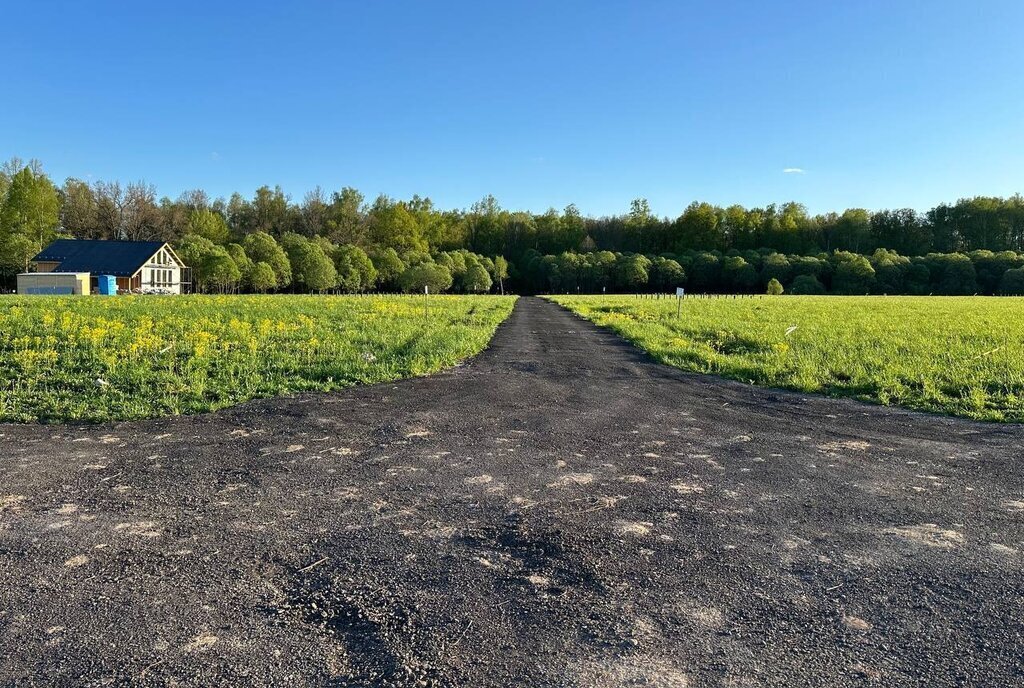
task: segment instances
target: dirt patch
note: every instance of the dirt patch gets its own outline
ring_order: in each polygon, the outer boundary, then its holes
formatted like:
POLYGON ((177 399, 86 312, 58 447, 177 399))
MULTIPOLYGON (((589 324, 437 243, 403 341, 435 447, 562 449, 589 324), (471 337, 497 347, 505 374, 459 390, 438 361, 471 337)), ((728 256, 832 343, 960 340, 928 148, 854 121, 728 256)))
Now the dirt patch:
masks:
POLYGON ((860 440, 839 440, 825 443, 818 446, 820 450, 828 452, 856 451, 860 452, 868 450, 872 445, 868 442, 860 440))
POLYGON ((562 488, 576 486, 582 486, 591 484, 596 477, 590 473, 569 473, 546 485, 550 488, 562 488))
POLYGON ((702 494, 706 489, 702 486, 694 483, 682 482, 671 484, 671 488, 680 494, 685 495, 698 494, 702 494))
POLYGON ((910 541, 932 547, 944 549, 950 549, 964 545, 964 533, 951 529, 942 528, 932 522, 916 525, 885 529, 884 533, 896 535, 910 541))
POLYGON ((77 568, 88 564, 90 560, 88 556, 84 555, 77 555, 70 558, 63 563, 66 568, 77 568))
POLYGON ((643 537, 650 534, 653 523, 645 522, 619 521, 615 524, 615 529, 618 534, 637 537, 643 537))

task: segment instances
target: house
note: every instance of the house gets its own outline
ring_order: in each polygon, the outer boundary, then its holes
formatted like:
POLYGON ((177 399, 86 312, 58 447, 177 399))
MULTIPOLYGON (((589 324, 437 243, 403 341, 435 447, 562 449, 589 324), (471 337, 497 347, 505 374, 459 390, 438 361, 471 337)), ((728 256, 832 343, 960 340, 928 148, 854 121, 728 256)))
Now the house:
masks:
POLYGON ((143 293, 150 292, 179 294, 189 290, 189 270, 166 242, 153 241, 147 242, 60 239, 52 243, 32 259, 36 273, 86 273, 90 275, 91 290, 100 293, 113 293, 112 285, 116 284, 116 293, 143 293))

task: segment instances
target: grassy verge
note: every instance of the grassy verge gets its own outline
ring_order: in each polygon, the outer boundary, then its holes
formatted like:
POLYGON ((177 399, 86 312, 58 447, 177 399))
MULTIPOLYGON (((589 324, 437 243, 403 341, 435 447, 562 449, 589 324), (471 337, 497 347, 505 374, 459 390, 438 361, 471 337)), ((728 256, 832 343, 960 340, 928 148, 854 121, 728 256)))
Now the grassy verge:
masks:
POLYGON ((124 420, 212 410, 255 398, 309 390, 332 390, 358 383, 372 383, 431 373, 480 352, 513 307, 514 297, 431 296, 424 316, 424 297, 332 297, 275 295, 271 296, 97 297, 0 297, 0 421, 124 420))
POLYGON ((631 296, 550 297, 596 324, 612 329, 663 362, 686 370, 719 375, 756 384, 852 398, 992 421, 1024 422, 1024 299, 973 297, 786 297, 685 299, 677 321, 675 299, 639 300, 631 296))

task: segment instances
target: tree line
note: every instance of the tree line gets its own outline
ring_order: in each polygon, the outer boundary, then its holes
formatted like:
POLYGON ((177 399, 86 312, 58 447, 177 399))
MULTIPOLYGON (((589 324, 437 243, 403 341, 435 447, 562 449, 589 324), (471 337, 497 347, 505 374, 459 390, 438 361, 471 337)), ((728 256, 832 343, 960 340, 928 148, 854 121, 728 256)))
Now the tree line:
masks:
POLYGON ((1024 199, 1018 194, 1008 198, 977 197, 939 205, 923 213, 910 209, 870 211, 861 208, 811 216, 798 202, 752 209, 695 202, 674 219, 655 217, 645 199, 636 199, 622 216, 584 217, 574 205, 541 213, 506 210, 490 195, 466 210, 443 210, 419 195, 404 201, 381 195, 370 201, 352 187, 329 193, 317 187, 296 203, 278 187, 261 186, 251 197, 212 198, 201 190, 186 191, 176 199, 158 197, 155 187, 144 182, 88 182, 72 177, 57 186, 37 163, 14 159, 0 167, 0 278, 9 283, 40 249, 57 237, 169 241, 191 268, 197 290, 220 292, 420 290, 473 292, 600 291, 670 290, 678 286, 705 292, 876 293, 1021 294, 1024 270, 1024 199))

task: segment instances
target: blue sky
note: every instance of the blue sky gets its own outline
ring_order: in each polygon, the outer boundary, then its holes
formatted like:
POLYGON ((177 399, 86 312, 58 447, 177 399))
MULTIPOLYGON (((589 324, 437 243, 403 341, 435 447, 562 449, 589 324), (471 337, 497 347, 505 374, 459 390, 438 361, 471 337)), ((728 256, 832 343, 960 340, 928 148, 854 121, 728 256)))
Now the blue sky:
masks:
POLYGON ((246 3, 24 2, 2 9, 6 61, 0 72, 0 157, 39 158, 53 178, 146 180, 171 197, 197 186, 216 196, 278 183, 297 200, 317 184, 329 191, 353 185, 368 195, 429 195, 441 207, 465 207, 489 192, 505 207, 540 211, 574 202, 588 215, 625 212, 632 197, 646 196, 658 215, 676 216, 692 199, 751 206, 796 199, 815 212, 852 207, 926 207, 962 196, 1024 192, 1024 4, 1018 0, 889 0, 762 2, 391 2, 252 0, 246 3))

